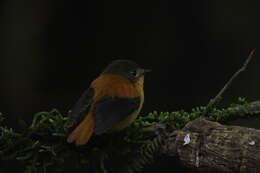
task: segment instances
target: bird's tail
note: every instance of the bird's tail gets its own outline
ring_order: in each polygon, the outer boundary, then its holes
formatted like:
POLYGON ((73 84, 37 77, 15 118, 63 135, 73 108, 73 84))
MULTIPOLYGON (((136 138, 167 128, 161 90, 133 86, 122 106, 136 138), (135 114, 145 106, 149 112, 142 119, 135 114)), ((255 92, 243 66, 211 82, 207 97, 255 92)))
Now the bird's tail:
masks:
POLYGON ((69 143, 71 143, 75 142, 76 145, 82 145, 86 144, 92 135, 94 130, 94 119, 92 113, 89 113, 81 123, 70 133, 67 139, 68 144, 69 143))

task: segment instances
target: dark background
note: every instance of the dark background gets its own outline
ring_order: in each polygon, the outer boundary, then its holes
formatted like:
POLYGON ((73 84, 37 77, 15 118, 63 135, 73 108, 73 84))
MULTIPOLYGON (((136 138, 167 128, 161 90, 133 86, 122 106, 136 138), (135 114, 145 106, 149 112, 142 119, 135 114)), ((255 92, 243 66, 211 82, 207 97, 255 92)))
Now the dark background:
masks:
POLYGON ((24 0, 6 0, 1 2, 0 21, 0 110, 5 116, 9 125, 16 128, 18 119, 24 119, 30 121, 34 113, 41 111, 48 111, 54 108, 66 113, 92 81, 108 63, 115 59, 124 58, 134 60, 142 66, 154 70, 146 76, 145 87, 145 103, 142 115, 154 110, 163 111, 171 111, 183 109, 188 110, 195 106, 206 105, 210 98, 216 95, 230 77, 242 64, 252 49, 256 47, 256 53, 247 70, 236 79, 232 86, 225 94, 221 106, 224 106, 236 100, 238 96, 243 96, 251 100, 256 100, 260 98, 260 89, 259 69, 260 59, 258 54, 260 35, 259 11, 260 1, 256 0, 246 1, 228 0, 211 1, 201 0, 180 1, 168 0, 153 1, 149 0, 100 1, 24 0))

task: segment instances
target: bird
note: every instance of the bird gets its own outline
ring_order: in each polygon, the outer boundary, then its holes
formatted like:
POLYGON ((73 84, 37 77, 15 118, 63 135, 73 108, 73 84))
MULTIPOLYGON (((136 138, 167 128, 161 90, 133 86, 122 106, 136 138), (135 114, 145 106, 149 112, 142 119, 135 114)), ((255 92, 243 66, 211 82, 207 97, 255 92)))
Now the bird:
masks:
POLYGON ((141 110, 144 102, 144 75, 152 70, 142 68, 136 63, 130 60, 124 59, 119 59, 111 62, 101 73, 96 79, 92 81, 88 89, 84 91, 82 95, 76 103, 68 113, 68 121, 71 127, 75 126, 68 135, 67 140, 68 143, 75 143, 75 145, 83 145, 87 143, 93 135, 101 135, 105 133, 109 133, 122 130, 129 126, 137 117, 141 110))

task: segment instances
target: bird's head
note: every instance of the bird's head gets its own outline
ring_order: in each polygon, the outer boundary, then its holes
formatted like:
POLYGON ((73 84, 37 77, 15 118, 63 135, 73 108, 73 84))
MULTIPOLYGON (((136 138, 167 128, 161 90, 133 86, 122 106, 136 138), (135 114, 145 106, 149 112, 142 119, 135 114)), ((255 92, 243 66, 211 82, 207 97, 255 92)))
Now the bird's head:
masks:
POLYGON ((139 65, 134 62, 130 60, 114 60, 108 65, 102 73, 103 74, 114 74, 119 75, 128 79, 132 82, 134 83, 138 81, 139 78, 143 77, 145 73, 152 71, 150 70, 141 68, 139 65))

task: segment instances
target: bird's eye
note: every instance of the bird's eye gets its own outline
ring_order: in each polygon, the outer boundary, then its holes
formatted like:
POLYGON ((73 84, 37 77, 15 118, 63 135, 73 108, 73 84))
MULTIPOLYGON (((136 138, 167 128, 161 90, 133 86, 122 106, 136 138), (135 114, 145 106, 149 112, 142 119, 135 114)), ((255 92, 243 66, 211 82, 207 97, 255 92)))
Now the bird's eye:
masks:
POLYGON ((130 74, 135 77, 137 76, 137 71, 135 70, 133 71, 131 71, 130 74))

